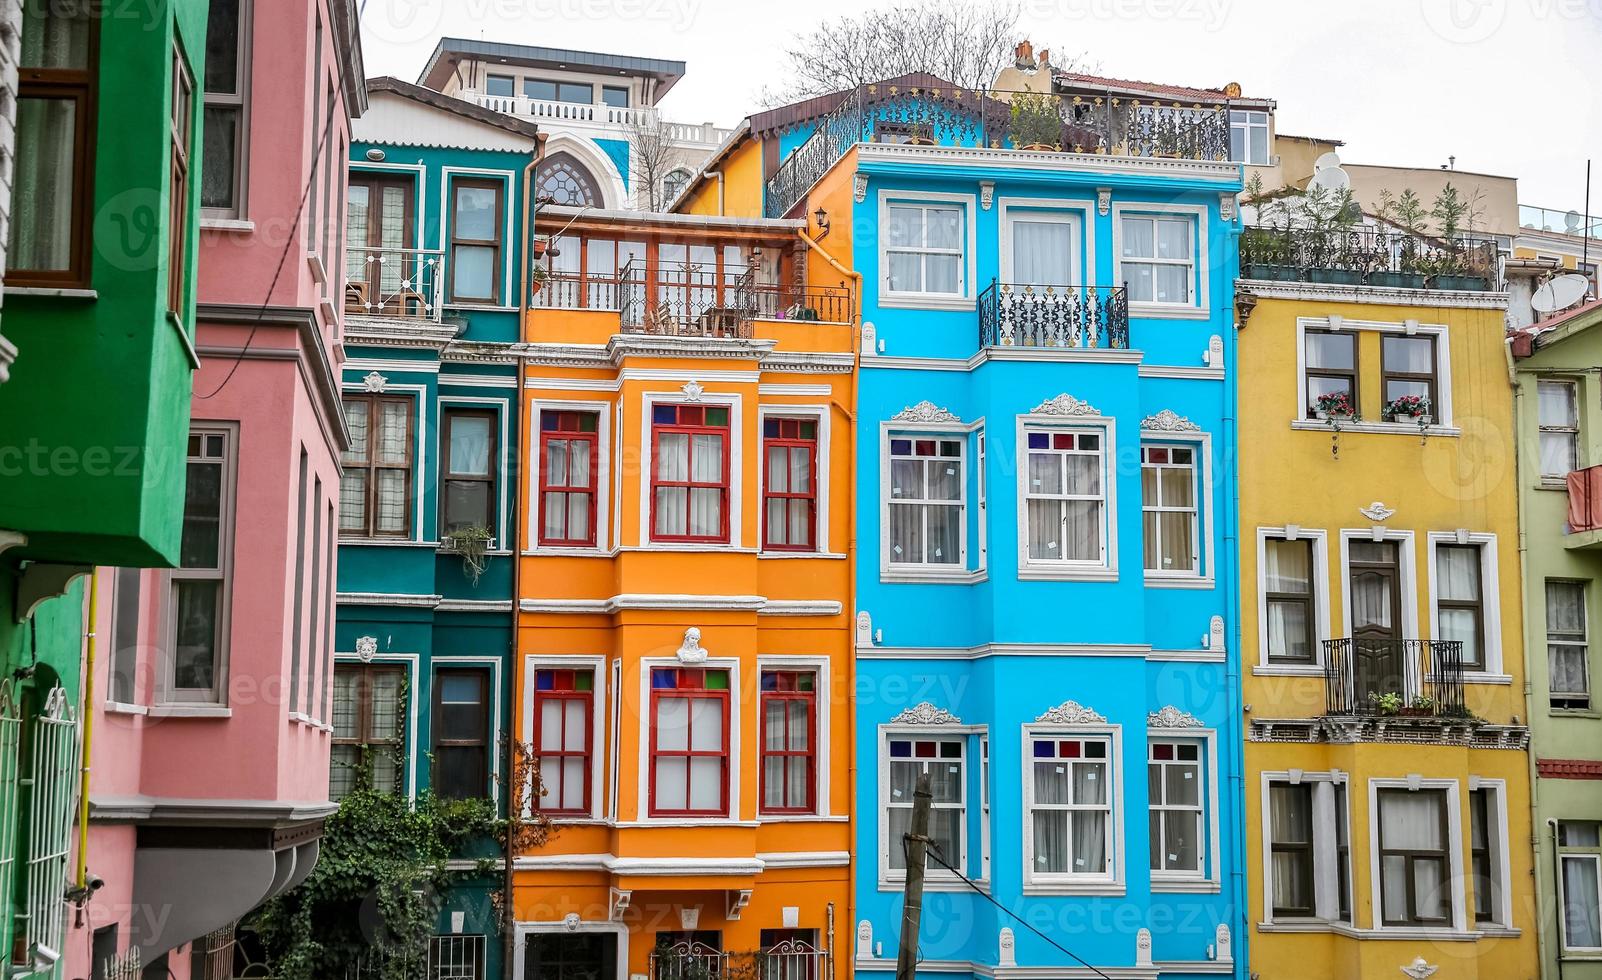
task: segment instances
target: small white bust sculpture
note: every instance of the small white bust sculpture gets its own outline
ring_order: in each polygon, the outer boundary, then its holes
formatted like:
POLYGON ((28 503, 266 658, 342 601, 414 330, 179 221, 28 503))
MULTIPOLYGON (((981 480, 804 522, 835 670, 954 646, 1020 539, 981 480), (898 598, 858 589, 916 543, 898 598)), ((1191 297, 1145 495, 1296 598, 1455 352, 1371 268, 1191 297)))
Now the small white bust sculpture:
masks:
POLYGON ((700 646, 701 638, 701 630, 696 627, 690 627, 685 631, 683 643, 677 652, 677 658, 681 664, 700 664, 705 662, 707 658, 707 651, 700 646))

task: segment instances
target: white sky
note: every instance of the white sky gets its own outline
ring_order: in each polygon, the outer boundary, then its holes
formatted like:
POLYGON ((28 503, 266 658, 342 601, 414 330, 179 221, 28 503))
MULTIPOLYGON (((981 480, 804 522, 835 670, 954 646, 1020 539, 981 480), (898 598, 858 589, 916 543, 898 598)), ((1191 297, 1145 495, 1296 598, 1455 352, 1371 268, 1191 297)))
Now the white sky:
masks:
MULTIPOLYGON (((1455 154, 1458 169, 1518 176, 1521 202, 1564 210, 1582 208, 1585 159, 1594 159, 1592 214, 1602 210, 1602 0, 1024 0, 1024 25, 1037 49, 1086 54, 1108 76, 1211 87, 1238 80, 1247 94, 1277 99, 1279 128, 1284 132, 1345 140, 1342 159, 1355 163, 1438 166, 1455 154)), ((440 35, 683 60, 688 69, 661 106, 675 121, 731 124, 758 108, 757 96, 765 85, 778 85, 787 41, 823 19, 877 5, 847 0, 366 0, 362 35, 368 73, 414 80, 440 35)))

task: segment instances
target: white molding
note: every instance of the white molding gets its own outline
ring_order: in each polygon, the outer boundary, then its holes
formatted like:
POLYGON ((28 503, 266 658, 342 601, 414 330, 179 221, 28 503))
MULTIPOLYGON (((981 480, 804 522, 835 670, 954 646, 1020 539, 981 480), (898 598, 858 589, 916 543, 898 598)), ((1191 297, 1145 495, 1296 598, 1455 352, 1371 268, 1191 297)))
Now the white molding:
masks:
MULTIPOLYGON (((755 712, 758 738, 756 752, 759 768, 762 748, 761 675, 766 670, 811 670, 816 678, 814 731, 813 736, 814 776, 815 780, 813 798, 816 812, 809 814, 763 814, 761 801, 761 774, 759 769, 756 779, 758 799, 756 809, 758 821, 763 823, 772 822, 776 816, 783 822, 810 820, 828 820, 832 818, 831 765, 834 744, 831 658, 826 656, 764 655, 757 656, 757 688, 755 712)), ((814 865, 789 864, 794 867, 814 865)))
MULTIPOLYGON (((604 655, 567 655, 528 653, 523 655, 523 685, 520 693, 522 721, 517 736, 525 745, 534 746, 534 701, 537 670, 543 667, 558 669, 576 668, 593 670, 591 717, 590 786, 590 808, 585 819, 599 821, 608 810, 604 796, 607 740, 604 726, 608 696, 616 698, 617 692, 608 692, 604 655)), ((575 819, 571 817, 553 818, 564 821, 575 819)))
POLYGON ((607 598, 589 599, 542 598, 522 598, 518 603, 520 611, 526 613, 608 615, 624 610, 747 612, 785 616, 837 615, 844 611, 839 600, 776 600, 757 595, 706 595, 651 593, 622 593, 607 598))
POLYGON ((1195 537, 1195 546, 1199 553, 1195 572, 1169 572, 1159 569, 1143 569, 1147 587, 1211 589, 1214 585, 1217 547, 1213 543, 1223 541, 1223 536, 1214 525, 1214 496, 1217 490, 1214 480, 1211 435, 1189 420, 1164 409, 1173 419, 1151 416, 1142 421, 1140 433, 1142 448, 1146 442, 1193 444, 1199 463, 1196 474, 1195 494, 1198 502, 1198 528, 1195 537), (1154 420, 1164 428, 1148 428, 1145 423, 1154 420), (1189 424, 1190 428, 1181 427, 1181 423, 1189 424))
POLYGON ((586 399, 531 398, 526 401, 528 434, 526 483, 521 487, 529 512, 525 525, 526 538, 521 544, 526 554, 542 555, 556 551, 566 552, 579 549, 542 547, 539 543, 541 517, 539 488, 544 459, 540 446, 541 435, 540 416, 543 411, 569 411, 594 413, 598 416, 595 449, 595 483, 594 547, 582 550, 600 553, 617 543, 607 536, 611 528, 612 495, 609 491, 613 457, 617 450, 612 429, 612 400, 586 399))
POLYGON ((881 189, 877 199, 878 228, 875 289, 880 307, 892 308, 947 310, 972 310, 979 291, 976 282, 977 224, 976 220, 977 202, 975 194, 947 192, 881 189), (964 218, 962 258, 958 265, 963 277, 957 294, 894 292, 888 288, 889 265, 885 234, 890 227, 888 211, 892 203, 916 205, 955 205, 962 210, 964 218))
MULTIPOLYGON (((729 408, 729 420, 727 443, 726 476, 727 495, 725 503, 728 534, 726 542, 704 542, 715 548, 746 547, 743 519, 745 464, 744 396, 740 392, 704 391, 691 399, 684 389, 670 391, 648 390, 639 394, 640 404, 638 443, 640 455, 639 475, 638 534, 636 541, 642 546, 654 544, 651 523, 652 494, 650 481, 654 463, 653 412, 657 404, 679 405, 689 403, 729 408)), ((682 374, 685 384, 697 383, 706 375, 693 372, 672 372, 673 378, 650 379, 677 381, 682 374)), ((617 437, 621 446, 627 437, 620 427, 617 437)), ((757 379, 753 376, 748 383, 755 383, 757 379)), ((674 545, 680 542, 663 542, 674 545)))
MULTIPOLYGON (((1262 879, 1262 923, 1276 923, 1273 913, 1271 785, 1277 782, 1313 785, 1314 855, 1315 908, 1328 912, 1330 917, 1308 920, 1303 919, 1289 920, 1294 926, 1310 921, 1316 922, 1319 932, 1337 926, 1351 930, 1356 923, 1346 924, 1332 918, 1338 911, 1338 884, 1331 875, 1319 876, 1319 869, 1336 867, 1335 830, 1329 821, 1340 820, 1348 827, 1348 843, 1352 843, 1350 816, 1352 804, 1348 775, 1338 770, 1324 771, 1287 770, 1283 771, 1264 771, 1259 774, 1260 855, 1262 879), (1348 786, 1345 812, 1335 812, 1333 788, 1336 784, 1348 786), (1320 790, 1321 785, 1331 787, 1327 793, 1320 790)), ((1355 895, 1355 874, 1353 863, 1348 861, 1347 885, 1348 895, 1355 895)), ((1354 902, 1352 912, 1354 919, 1357 913, 1354 902)))
MULTIPOLYGON (((928 702, 923 702, 896 717, 910 720, 893 720, 877 725, 875 744, 878 792, 876 873, 878 890, 899 890, 905 879, 905 870, 890 870, 888 859, 892 843, 889 839, 890 760, 888 746, 894 736, 934 738, 960 742, 962 746, 962 795, 958 815, 958 839, 963 851, 949 862, 965 873, 972 864, 973 855, 968 840, 969 829, 970 787, 975 771, 974 736, 984 737, 988 730, 983 726, 964 725, 951 713, 928 702)), ((926 881, 933 890, 967 890, 968 886, 944 867, 935 867, 926 869, 926 881)))
POLYGON ((1305 537, 1311 541, 1313 628, 1312 661, 1308 664, 1272 664, 1268 658, 1266 575, 1266 543, 1269 538, 1285 538, 1287 528, 1259 526, 1256 530, 1256 558, 1257 658, 1252 673, 1266 675, 1309 675, 1322 677, 1324 673, 1322 649, 1324 641, 1332 638, 1331 619, 1332 599, 1329 576, 1328 533, 1323 529, 1296 527, 1297 541, 1305 537))
MULTIPOLYGON (((1422 427, 1412 422, 1342 421, 1338 424, 1342 431, 1373 433, 1405 433, 1413 435, 1458 435, 1461 431, 1454 425, 1453 406, 1452 363, 1449 326, 1443 323, 1418 323, 1414 321, 1379 321, 1326 315, 1322 316, 1298 316, 1296 320, 1296 350, 1297 382, 1294 394, 1295 403, 1289 416, 1293 428, 1330 429, 1330 422, 1308 418, 1307 391, 1306 330, 1370 331, 1386 335, 1428 335, 1433 338, 1436 361, 1436 404, 1432 406, 1433 423, 1422 427)), ((1354 369, 1363 374, 1360 345, 1354 343, 1354 369)), ((1383 367, 1383 350, 1377 355, 1382 359, 1370 369, 1378 371, 1383 367)), ((1380 419, 1383 408, 1382 403, 1374 414, 1380 419)))
POLYGON ((1428 585, 1428 613, 1431 637, 1439 640, 1439 601, 1437 575, 1436 552, 1439 545, 1469 544, 1478 546, 1480 561, 1480 600, 1482 615, 1482 668, 1478 670, 1463 669, 1464 681, 1468 683, 1480 682, 1497 683, 1505 676, 1502 642, 1502 592, 1499 574, 1498 536, 1494 533, 1470 532, 1461 540, 1455 532, 1429 531, 1426 537, 1426 570, 1428 585))
MULTIPOLYGON (((1339 551, 1341 582, 1344 596, 1350 585, 1350 541, 1355 540, 1373 541, 1377 540, 1398 542, 1398 587, 1401 593, 1401 612, 1400 635, 1409 638, 1420 638, 1419 623, 1417 570, 1414 530, 1409 529, 1398 530, 1380 527, 1362 529, 1342 528, 1339 532, 1339 551)), ((1342 600, 1342 637, 1351 636, 1351 602, 1342 600)), ((1409 669, 1416 667, 1416 663, 1409 663, 1409 669)))
POLYGON ((969 566, 969 521, 974 502, 969 483, 975 474, 976 438, 984 429, 983 417, 967 423, 960 422, 955 414, 925 401, 899 412, 894 419, 879 422, 879 467, 878 506, 880 519, 879 540, 879 573, 882 582, 971 582, 983 580, 987 571, 982 561, 975 569, 969 566), (921 435, 939 438, 958 438, 963 452, 958 459, 961 494, 958 549, 958 562, 941 565, 930 563, 900 563, 892 561, 891 520, 891 440, 899 434, 914 439, 921 435))
POLYGON ((1125 887, 1124 862, 1126 847, 1126 819, 1123 780, 1125 764, 1122 741, 1122 725, 1108 722, 1096 712, 1085 709, 1064 712, 1073 702, 1066 703, 1041 715, 1037 721, 1020 725, 1022 781, 1021 831, 1022 849, 1022 886, 1025 894, 1046 895, 1122 895, 1125 887), (1107 788, 1106 854, 1107 870, 1104 874, 1036 873, 1032 813, 1034 793, 1033 771, 1035 763, 1030 747, 1031 738, 1039 734, 1081 736, 1107 740, 1108 750, 1104 771, 1110 784, 1107 788), (1065 720, 1050 720, 1054 715, 1065 720))
POLYGON ((1031 220, 1067 224, 1072 230, 1071 256, 1069 282, 1056 285, 1093 285, 1097 267, 1095 249, 1095 223, 1091 214, 1096 202, 1081 198, 1047 198, 1001 197, 998 219, 1000 282, 1017 283, 1013 266, 1013 241, 1011 223, 1018 220, 1031 220))
MULTIPOLYGON (((414 652, 381 652, 365 658, 354 652, 342 652, 335 650, 334 655, 334 665, 342 663, 357 666, 375 665, 401 666, 407 673, 407 689, 413 692, 420 691, 421 654, 414 652)), ((407 769, 407 797, 415 800, 417 793, 417 769, 420 752, 419 697, 406 698, 408 715, 403 735, 403 748, 405 752, 407 769)))
MULTIPOLYGON (((1111 208, 1111 227, 1114 282, 1122 284, 1128 281, 1122 272, 1122 221, 1127 216, 1184 216, 1192 218, 1193 251, 1190 259, 1192 302, 1187 304, 1128 301, 1130 318, 1161 318, 1210 319, 1213 313, 1210 303, 1210 282, 1212 267, 1209 262, 1210 208, 1205 205, 1113 201, 1111 208)), ((1132 257, 1130 261, 1138 263, 1143 260, 1132 257)))
POLYGON ((1005 656, 1038 657, 1105 657, 1112 656, 1148 658, 1155 653, 1150 646, 1142 644, 1066 644, 987 643, 969 647, 914 647, 858 646, 856 655, 859 659, 910 660, 977 660, 1005 656))
POLYGON ((1259 298, 1306 302, 1373 304, 1391 306, 1507 310, 1510 294, 1506 292, 1395 288, 1238 279, 1236 283, 1237 292, 1253 294, 1259 298))
POLYGON ((1369 869, 1374 933, 1384 937, 1400 929, 1431 933, 1440 932, 1467 933, 1469 928, 1465 903, 1463 847, 1463 819, 1460 809, 1460 780, 1453 778, 1370 778, 1367 782, 1369 869), (1382 881, 1380 871, 1380 821, 1378 795, 1379 789, 1400 789, 1415 792, 1425 789, 1443 790, 1447 812, 1447 835, 1444 843, 1448 859, 1446 878, 1451 888, 1451 924, 1450 928, 1427 927, 1397 927, 1384 925, 1384 912, 1382 904, 1382 881))
MULTIPOLYGON (((636 820, 627 825, 646 827, 671 825, 674 820, 711 821, 717 824, 741 819, 742 806, 741 779, 744 761, 741 755, 743 724, 741 661, 739 657, 708 656, 700 665, 712 669, 728 670, 729 684, 725 731, 728 766, 727 773, 725 809, 722 815, 686 817, 655 817, 650 814, 652 802, 650 792, 652 703, 651 676, 653 668, 682 666, 678 656, 639 657, 636 667, 638 675, 638 711, 635 719, 637 747, 635 801, 636 820)), ((623 693, 619 691, 616 700, 621 703, 623 693)))
POLYGON ((1090 405, 1065 393, 1042 402, 1031 413, 1015 416, 1015 457, 1016 565, 1019 580, 1086 580, 1115 581, 1119 575, 1117 476, 1114 463, 1117 458, 1116 419, 1102 415, 1090 405), (1100 435, 1102 500, 1101 555, 1097 561, 1084 561, 1031 559, 1028 553, 1028 455, 1027 434, 1032 429, 1046 431, 1092 431, 1100 435))
POLYGON ((1063 173, 1087 172, 1144 176, 1173 176, 1239 186, 1240 164, 1219 162, 1137 157, 1090 153, 1072 153, 972 147, 921 146, 873 143, 856 144, 859 164, 898 164, 934 168, 1000 167, 1011 170, 1063 173))

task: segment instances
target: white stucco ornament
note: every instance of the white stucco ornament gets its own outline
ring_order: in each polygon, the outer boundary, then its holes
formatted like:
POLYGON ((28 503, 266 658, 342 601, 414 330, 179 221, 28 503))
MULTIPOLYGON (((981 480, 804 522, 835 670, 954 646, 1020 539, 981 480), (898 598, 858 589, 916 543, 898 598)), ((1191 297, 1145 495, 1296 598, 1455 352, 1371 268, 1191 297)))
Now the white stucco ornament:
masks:
POLYGON ((1395 509, 1388 507, 1381 501, 1375 500, 1368 507, 1360 508, 1360 514, 1375 522, 1384 522, 1396 513, 1395 509))
POLYGON ((707 651, 701 647, 701 630, 697 627, 690 627, 685 631, 682 645, 676 652, 678 661, 682 664, 692 665, 705 663, 707 656, 707 651))
POLYGON ((907 709, 890 719, 890 724, 917 725, 931 725, 960 724, 960 719, 952 713, 925 700, 907 709))
POLYGON ((1070 416, 1093 416, 1100 415, 1100 411, 1088 403, 1064 392, 1041 403, 1034 408, 1032 414, 1039 415, 1070 416))
POLYGON ((1069 700, 1037 716, 1036 723, 1065 724, 1094 724, 1105 723, 1107 719, 1100 713, 1073 700, 1069 700))
POLYGON ((1200 426, 1186 417, 1180 415, 1169 409, 1164 409, 1146 418, 1141 421, 1141 428, 1147 430, 1175 432, 1184 431, 1200 431, 1200 426))
POLYGON ((955 414, 944 408, 935 405, 927 399, 912 406, 907 407, 893 416, 891 421, 940 422, 957 422, 961 420, 955 414))
POLYGON ((698 381, 692 380, 685 383, 680 389, 688 402, 699 402, 705 389, 698 381))
POLYGON ((1192 714, 1172 705, 1167 705, 1157 711, 1148 713, 1147 728, 1168 729, 1202 727, 1202 722, 1192 714))
POLYGON ((355 647, 358 657, 364 662, 370 661, 376 654, 378 646, 378 639, 373 636, 362 636, 357 638, 355 647))
POLYGON ((1421 955, 1413 960, 1411 964, 1400 968, 1403 974, 1416 980, 1426 980, 1434 975, 1438 970, 1438 966, 1427 963, 1421 955))
POLYGON ((382 374, 375 370, 367 374, 363 379, 364 389, 369 392, 378 393, 384 392, 387 386, 387 378, 382 374))

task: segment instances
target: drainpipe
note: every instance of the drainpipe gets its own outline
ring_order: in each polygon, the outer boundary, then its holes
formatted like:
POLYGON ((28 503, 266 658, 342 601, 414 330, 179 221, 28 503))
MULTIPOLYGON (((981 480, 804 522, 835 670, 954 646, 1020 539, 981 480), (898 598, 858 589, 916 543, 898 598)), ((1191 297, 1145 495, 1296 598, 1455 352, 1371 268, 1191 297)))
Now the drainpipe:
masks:
POLYGON ((80 895, 87 896, 87 856, 89 809, 90 755, 92 742, 98 587, 99 569, 96 565, 90 576, 88 595, 88 619, 85 632, 86 642, 85 665, 80 714, 83 724, 80 767, 79 834, 74 890, 80 895))
MULTIPOLYGON (((1248 888, 1243 864, 1246 846, 1244 746, 1246 721, 1242 705, 1242 683, 1241 652, 1242 634, 1239 589, 1240 496, 1239 489, 1238 378, 1240 374, 1238 343, 1239 328, 1233 308, 1226 308, 1225 355, 1226 375, 1224 401, 1225 460, 1234 462, 1236 478, 1229 480, 1225 504, 1224 574, 1226 610, 1232 619, 1232 629, 1225 644, 1234 651, 1227 661, 1227 708, 1234 723, 1240 726, 1239 734, 1228 739, 1233 800, 1237 809, 1236 831, 1231 836, 1234 913, 1231 932, 1235 944, 1235 970, 1238 977, 1249 965, 1248 888), (1237 938, 1235 924, 1240 926, 1237 938)), ((1230 247, 1227 251, 1226 272, 1232 284, 1238 277, 1238 213, 1230 232, 1230 247)), ((1218 292, 1233 294, 1233 289, 1218 292)))
MULTIPOLYGON (((1555 885, 1559 879, 1561 868, 1558 847, 1558 828, 1556 819, 1548 819, 1547 822, 1552 851, 1551 856, 1551 868, 1555 885)), ((1547 941, 1544 929, 1538 926, 1537 933, 1540 950, 1542 974, 1545 975, 1547 941)), ((1560 942, 1556 957, 1557 971, 1557 980, 1564 980, 1564 960, 1560 942)), ((1560 918, 1562 912, 1561 907, 1555 911, 1560 918)), ((1536 862, 1538 868, 1540 862, 1536 862)))
MULTIPOLYGON (((717 181, 717 216, 725 216, 725 190, 724 175, 722 171, 705 171, 702 176, 709 177, 715 177, 717 181)), ((802 233, 801 237, 814 248, 818 247, 802 233)))
MULTIPOLYGON (((849 479, 855 481, 858 462, 858 435, 857 430, 860 369, 862 274, 845 266, 808 235, 805 229, 797 229, 797 237, 812 251, 817 253, 836 271, 855 282, 855 308, 852 312, 851 334, 854 363, 850 378, 849 408, 842 412, 849 426, 849 479)), ((854 564, 848 559, 847 602, 845 608, 850 655, 846 661, 850 690, 848 694, 848 728, 851 734, 848 770, 848 800, 853 798, 857 777, 857 753, 854 746, 857 730, 855 686, 856 676, 855 633, 857 590, 854 564)), ((857 905, 856 900, 858 861, 848 862, 848 890, 846 907, 847 941, 844 946, 854 966, 857 905)), ((848 494, 848 557, 857 555, 857 494, 853 485, 848 494)), ((848 822, 849 839, 854 843, 857 830, 856 810, 853 805, 848 822)), ((831 980, 839 975, 837 952, 830 960, 831 980)), ((721 215, 722 175, 718 172, 721 215)), ((830 942, 834 942, 831 905, 830 942)))

